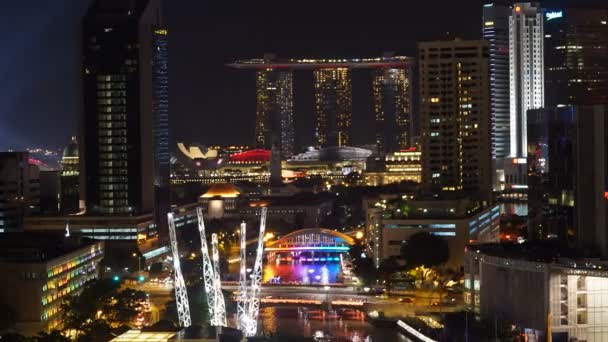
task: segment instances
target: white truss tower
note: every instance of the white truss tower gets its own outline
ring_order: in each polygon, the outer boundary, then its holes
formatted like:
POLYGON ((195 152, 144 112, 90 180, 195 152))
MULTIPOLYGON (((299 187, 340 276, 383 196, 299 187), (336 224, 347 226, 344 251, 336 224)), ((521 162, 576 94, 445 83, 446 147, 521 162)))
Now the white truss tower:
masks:
POLYGON ((191 319, 188 298, 186 288, 181 269, 175 225, 174 217, 173 213, 168 213, 169 232, 171 245, 171 249, 173 257, 174 277, 174 285, 178 316, 180 326, 185 327, 189 327, 191 324, 191 319))
POLYGON ((251 277, 251 289, 249 294, 248 307, 248 315, 250 319, 248 327, 248 336, 254 336, 257 332, 257 322, 259 311, 259 304, 261 288, 262 276, 263 254, 267 212, 267 208, 263 206, 261 213, 259 233, 258 242, 256 252, 256 257, 253 270, 251 277))
POLYGON ((211 322, 213 326, 217 326, 226 327, 226 312, 224 298, 221 290, 220 267, 219 262, 219 258, 218 241, 217 234, 213 233, 212 236, 212 255, 213 267, 214 283, 213 281, 214 300, 213 304, 214 308, 215 318, 215 322, 211 322))
POLYGON ((245 332, 248 324, 247 301, 247 282, 246 259, 246 223, 242 221, 240 228, 240 264, 239 287, 239 294, 237 302, 237 328, 243 332, 245 332))
POLYGON ((215 283, 213 266, 209 254, 209 250, 207 244, 205 228, 202 208, 197 206, 198 227, 201 243, 201 250, 203 265, 203 277, 209 312, 210 321, 212 326, 217 326, 216 305, 214 282, 215 283))

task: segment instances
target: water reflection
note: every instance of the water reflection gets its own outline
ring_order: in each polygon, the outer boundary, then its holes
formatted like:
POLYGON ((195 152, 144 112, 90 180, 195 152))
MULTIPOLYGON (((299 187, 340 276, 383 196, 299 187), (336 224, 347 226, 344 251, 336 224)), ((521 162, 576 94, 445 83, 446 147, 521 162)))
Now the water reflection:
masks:
POLYGON ((328 312, 319 310, 293 307, 265 307, 260 310, 259 322, 260 334, 268 336, 275 335, 286 335, 298 337, 311 337, 321 332, 324 336, 332 336, 334 341, 338 342, 347 341, 400 342, 410 341, 393 327, 375 327, 366 322, 363 312, 351 309, 328 312))

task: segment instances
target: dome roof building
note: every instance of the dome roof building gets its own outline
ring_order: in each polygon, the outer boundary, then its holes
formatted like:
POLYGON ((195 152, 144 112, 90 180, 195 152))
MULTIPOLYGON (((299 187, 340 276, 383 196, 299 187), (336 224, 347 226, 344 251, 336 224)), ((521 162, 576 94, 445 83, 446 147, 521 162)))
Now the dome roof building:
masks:
POLYGON ((78 158, 79 156, 78 144, 76 140, 76 137, 72 137, 72 138, 71 142, 67 145, 63 151, 63 156, 62 154, 63 159, 70 158, 78 158))

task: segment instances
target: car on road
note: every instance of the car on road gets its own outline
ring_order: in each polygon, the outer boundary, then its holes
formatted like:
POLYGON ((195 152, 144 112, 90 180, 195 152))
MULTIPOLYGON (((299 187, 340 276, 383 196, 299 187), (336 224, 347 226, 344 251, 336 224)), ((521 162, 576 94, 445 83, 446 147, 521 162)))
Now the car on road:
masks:
POLYGON ((397 300, 401 303, 413 303, 413 300, 410 298, 400 298, 397 300))

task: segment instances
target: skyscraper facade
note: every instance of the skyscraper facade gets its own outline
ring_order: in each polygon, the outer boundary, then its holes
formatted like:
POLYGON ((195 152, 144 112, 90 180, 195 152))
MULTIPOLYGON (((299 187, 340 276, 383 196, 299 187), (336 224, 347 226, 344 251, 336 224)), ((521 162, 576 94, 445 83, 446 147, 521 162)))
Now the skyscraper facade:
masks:
POLYGON ((460 191, 469 192, 478 199, 489 201, 491 197, 491 167, 489 69, 489 45, 487 41, 456 41, 419 42, 418 50, 420 81, 423 183, 435 189, 446 191, 460 191))
POLYGON ((517 3, 513 5, 511 15, 509 19, 509 68, 510 90, 510 157, 526 157, 527 139, 527 110, 544 107, 544 36, 543 29, 544 11, 538 3, 517 3))
POLYGON ((592 106, 578 106, 577 119, 577 143, 575 147, 576 161, 575 195, 574 202, 576 206, 576 233, 578 246, 581 250, 591 253, 596 253, 605 258, 608 256, 608 197, 608 105, 594 105, 592 106))
POLYGON ((97 0, 90 8, 84 20, 83 48, 84 110, 82 149, 84 162, 84 187, 87 213, 95 215, 128 216, 153 212, 161 232, 166 231, 166 213, 169 209, 169 164, 167 41, 167 31, 163 24, 159 0, 97 0))
POLYGON ((351 71, 347 68, 321 68, 314 71, 315 121, 315 142, 318 147, 348 146, 351 142, 352 106, 351 71))
POLYGON ((607 257, 608 253, 608 235, 606 231, 608 224, 608 122, 608 111, 606 105, 577 105, 554 108, 531 110, 528 117, 529 127, 528 166, 529 221, 528 228, 531 238, 540 239, 558 239, 565 244, 577 244, 580 250, 590 255, 607 257))
POLYGON ((574 240, 573 232, 575 227, 574 196, 577 170, 575 149, 577 137, 577 114, 574 107, 562 107, 560 108, 536 109, 528 112, 528 192, 528 226, 529 238, 536 239, 551 237, 559 238, 563 241, 574 240))
POLYGON ((272 149, 272 134, 278 134, 279 148, 283 158, 289 158, 294 155, 295 141, 295 135, 293 113, 293 72, 289 70, 276 70, 270 68, 257 71, 256 78, 257 103, 255 139, 258 148, 272 149))
POLYGON ((372 88, 374 103, 374 107, 376 130, 376 142, 379 151, 385 154, 398 151, 401 149, 409 146, 411 115, 410 74, 410 68, 386 68, 372 70, 372 88))
POLYGON ((510 155, 510 131, 509 88, 509 17, 511 14, 511 8, 507 6, 492 4, 486 4, 483 8, 482 32, 483 38, 489 42, 490 46, 489 50, 490 56, 490 90, 492 141, 492 158, 504 158, 510 155))
POLYGON ((547 107, 572 104, 608 104, 608 9, 600 9, 568 8, 561 10, 546 13, 545 28, 546 97, 547 107))

